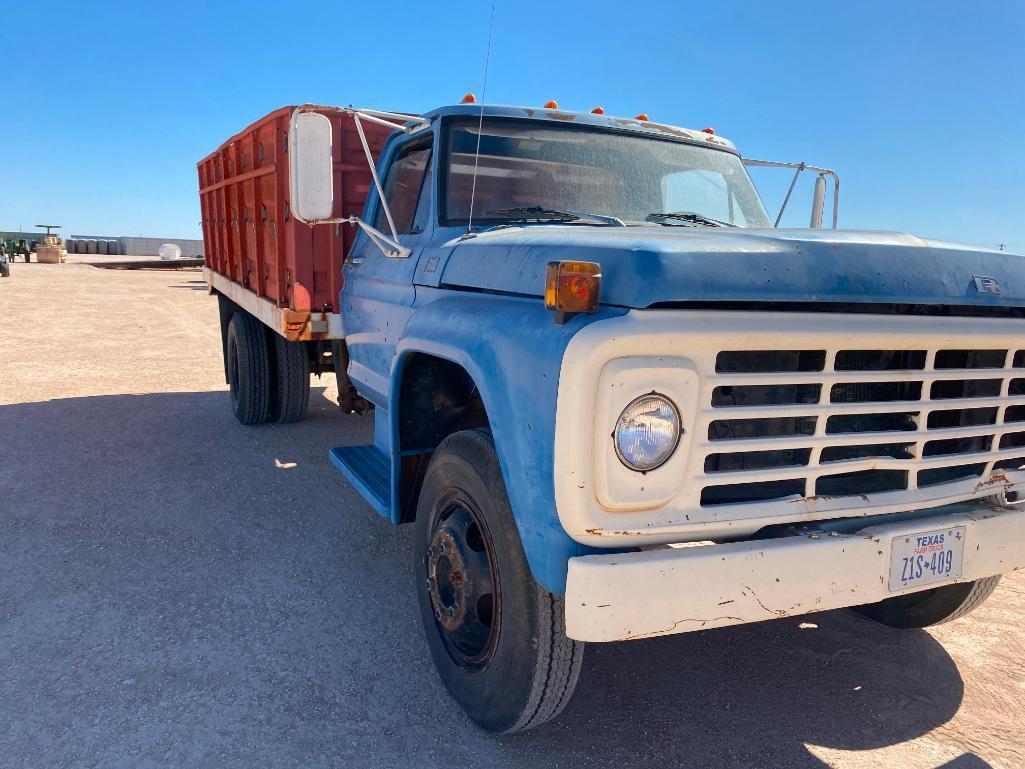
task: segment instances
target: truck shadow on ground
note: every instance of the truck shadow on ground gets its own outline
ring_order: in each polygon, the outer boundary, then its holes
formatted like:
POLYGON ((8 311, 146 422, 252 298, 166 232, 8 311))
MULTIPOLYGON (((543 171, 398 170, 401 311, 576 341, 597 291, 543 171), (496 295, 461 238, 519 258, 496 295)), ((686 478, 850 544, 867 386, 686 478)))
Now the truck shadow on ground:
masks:
MULTIPOLYGON (((371 421, 341 414, 316 387, 306 423, 243 428, 230 416, 225 392, 99 396, 0 406, 0 436, 19 451, 0 467, 0 664, 13 673, 0 679, 0 719, 13 726, 0 746, 8 757, 36 756, 55 766, 70 754, 85 762, 117 750, 183 767, 214 757, 217 766, 353 765, 484 766, 825 766, 806 745, 861 751, 910 741, 949 721, 961 705, 964 684, 949 653, 925 631, 891 631, 848 612, 832 612, 726 629, 588 648, 578 692, 560 720, 520 736, 493 738, 475 729, 445 695, 428 659, 412 591, 411 526, 396 529, 373 513, 331 467, 325 455, 330 446, 369 441, 371 421), (43 735, 94 719, 99 724, 48 744, 43 735)), ((988 766, 967 753, 947 766, 968 769, 988 766)))

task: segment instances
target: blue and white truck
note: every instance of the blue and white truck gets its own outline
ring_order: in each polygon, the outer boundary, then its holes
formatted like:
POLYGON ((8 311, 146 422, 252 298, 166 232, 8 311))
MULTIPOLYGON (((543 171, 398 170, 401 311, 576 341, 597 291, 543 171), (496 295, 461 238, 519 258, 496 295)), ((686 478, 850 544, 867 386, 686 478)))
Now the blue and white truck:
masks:
MULTIPOLYGON (((1017 504, 1025 469, 1025 260, 1015 255, 888 232, 838 230, 821 227, 828 170, 817 169, 811 228, 774 227, 735 145, 713 133, 590 112, 467 103, 418 115, 308 105, 293 109, 276 143, 285 217, 312 231, 350 231, 336 307, 306 307, 302 318, 239 281, 208 268, 211 291, 219 295, 232 404, 243 422, 301 418, 311 371, 332 363, 346 409, 374 411, 374 443, 334 448, 329 457, 379 515, 415 527, 415 585, 430 651, 444 685, 472 719, 489 732, 515 732, 558 716, 576 686, 586 643, 631 640, 850 607, 895 628, 921 627, 963 616, 990 595, 1002 574, 1025 566, 1025 513, 1017 504), (339 215, 340 173, 338 120, 350 121, 370 171, 362 210, 339 215), (382 148, 367 143, 369 127, 386 130, 382 148)), ((268 215, 222 210, 220 219, 262 226, 268 215)), ((263 178, 242 162, 243 181, 263 178)))

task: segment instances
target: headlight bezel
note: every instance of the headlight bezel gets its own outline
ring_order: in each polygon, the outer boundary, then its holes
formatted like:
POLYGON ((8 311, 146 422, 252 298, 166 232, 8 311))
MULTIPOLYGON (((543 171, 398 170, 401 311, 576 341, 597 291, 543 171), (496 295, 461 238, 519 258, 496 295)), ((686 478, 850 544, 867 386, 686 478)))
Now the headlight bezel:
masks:
POLYGON ((685 431, 681 410, 672 398, 657 391, 653 390, 636 397, 626 404, 616 419, 612 434, 612 440, 615 453, 621 464, 629 470, 641 474, 645 474, 661 468, 672 459, 678 449, 685 431), (628 412, 641 402, 649 399, 662 401, 669 406, 671 411, 675 417, 675 435, 671 444, 664 454, 660 455, 659 460, 649 466, 641 466, 632 461, 625 456, 620 445, 620 436, 621 422, 628 412))

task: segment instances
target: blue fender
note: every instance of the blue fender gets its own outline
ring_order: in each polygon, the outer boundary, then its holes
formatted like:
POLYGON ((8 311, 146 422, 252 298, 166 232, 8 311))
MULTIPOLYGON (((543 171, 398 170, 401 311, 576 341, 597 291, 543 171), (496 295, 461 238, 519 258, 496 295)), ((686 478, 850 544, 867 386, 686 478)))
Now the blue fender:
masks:
POLYGON ((596 551, 571 539, 562 528, 556 511, 553 476, 556 403, 562 359, 570 338, 586 324, 626 313, 622 308, 603 308, 596 314, 572 317, 565 325, 555 325, 553 312, 536 299, 442 291, 446 296, 435 298, 414 312, 398 345, 391 378, 390 409, 391 446, 399 446, 399 389, 405 364, 415 352, 434 355, 462 366, 475 382, 487 412, 508 495, 529 566, 536 581, 552 593, 565 594, 568 558, 596 551))

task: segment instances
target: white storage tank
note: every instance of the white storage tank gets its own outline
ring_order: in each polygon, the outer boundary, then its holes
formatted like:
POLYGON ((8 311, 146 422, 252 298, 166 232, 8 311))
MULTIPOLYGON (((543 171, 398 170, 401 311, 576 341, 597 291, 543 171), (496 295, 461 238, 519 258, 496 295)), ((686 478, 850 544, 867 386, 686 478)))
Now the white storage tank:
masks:
POLYGON ((173 260, 181 257, 182 250, 177 244, 164 244, 159 247, 158 252, 159 255, 162 260, 173 260))

